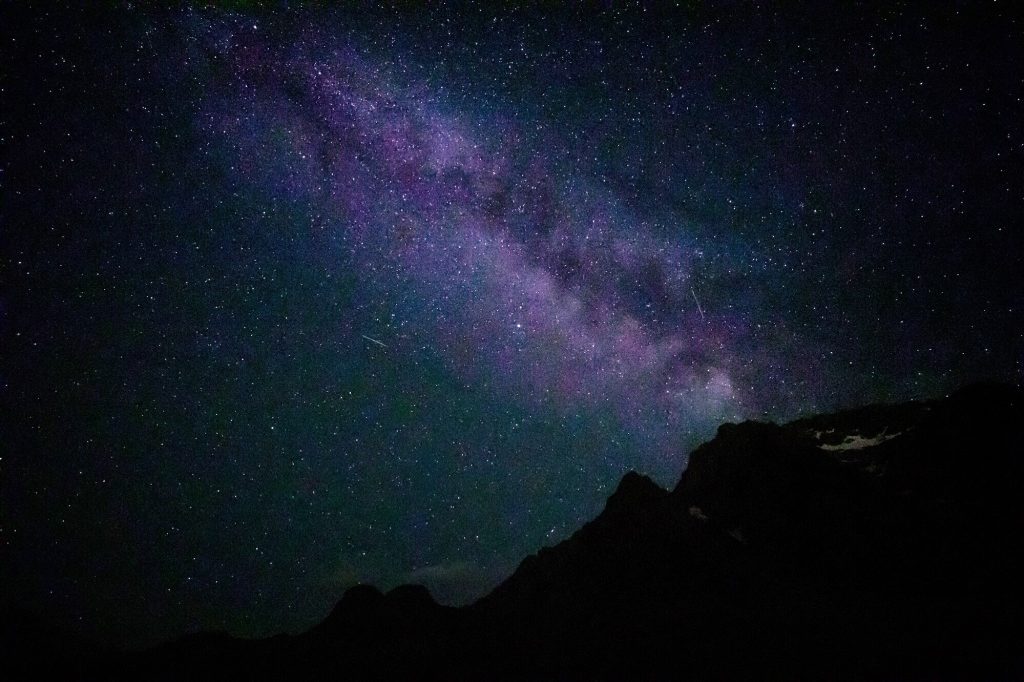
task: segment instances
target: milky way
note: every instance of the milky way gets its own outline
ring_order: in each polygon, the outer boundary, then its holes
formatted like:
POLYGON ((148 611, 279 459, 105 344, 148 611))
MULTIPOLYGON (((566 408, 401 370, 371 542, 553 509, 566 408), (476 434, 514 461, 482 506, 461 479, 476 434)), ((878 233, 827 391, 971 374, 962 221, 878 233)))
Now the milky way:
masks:
POLYGON ((1022 92, 1020 28, 999 4, 922 8, 812 3, 800 10, 713 1, 675 9, 557 6, 501 9, 464 3, 270 11, 261 7, 142 9, 130 3, 42 10, 10 19, 11 77, 4 81, 1 229, 0 372, 4 417, 2 562, 9 591, 62 624, 114 643, 146 644, 199 628, 251 635, 304 629, 322 617, 351 584, 424 582, 443 603, 465 603, 483 595, 530 553, 563 539, 596 513, 624 473, 633 468, 674 486, 691 450, 726 420, 775 419, 877 401, 938 396, 970 380, 1024 377, 1022 92))
POLYGON ((643 217, 623 206, 615 193, 581 172, 554 134, 532 134, 515 123, 462 116, 416 78, 401 78, 402 62, 384 67, 314 33, 286 50, 267 43, 256 28, 241 24, 216 32, 216 58, 227 63, 226 74, 208 87, 211 101, 202 114, 207 136, 224 141, 237 153, 228 163, 264 191, 309 204, 311 225, 390 300, 401 285, 410 287, 403 300, 387 303, 393 312, 386 329, 366 330, 385 337, 389 353, 407 353, 411 344, 437 345, 459 375, 529 399, 549 399, 562 410, 578 411, 604 405, 637 432, 657 432, 674 468, 679 462, 679 432, 758 410, 756 386, 772 358, 752 354, 747 289, 763 285, 746 273, 731 273, 728 309, 701 309, 697 289, 717 290, 724 271, 738 261, 736 244, 698 242, 682 225, 667 238, 654 235, 647 221, 671 224, 682 220, 672 213, 643 217))

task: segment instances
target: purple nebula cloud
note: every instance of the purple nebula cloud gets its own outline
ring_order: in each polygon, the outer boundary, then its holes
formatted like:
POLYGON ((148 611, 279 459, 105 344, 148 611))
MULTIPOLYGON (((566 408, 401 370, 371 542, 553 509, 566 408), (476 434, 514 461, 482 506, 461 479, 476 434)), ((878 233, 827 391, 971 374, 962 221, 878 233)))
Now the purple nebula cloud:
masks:
POLYGON ((563 410, 609 409, 640 436, 675 450, 678 430, 738 416, 760 407, 748 388, 773 360, 756 354, 742 308, 719 309, 700 298, 703 291, 740 281, 737 297, 749 295, 728 249, 709 259, 715 245, 701 245, 679 228, 669 240, 651 228, 651 217, 635 215, 613 192, 566 161, 568 155, 553 133, 532 136, 518 123, 457 114, 425 83, 403 72, 401 64, 386 67, 350 49, 340 49, 316 38, 286 50, 261 43, 255 35, 238 34, 221 47, 222 77, 203 110, 203 126, 211 139, 228 140, 238 156, 234 168, 251 183, 288 200, 306 202, 319 227, 343 245, 363 276, 388 290, 401 283, 416 292, 417 329, 445 353, 454 371, 530 400, 541 400, 563 410))

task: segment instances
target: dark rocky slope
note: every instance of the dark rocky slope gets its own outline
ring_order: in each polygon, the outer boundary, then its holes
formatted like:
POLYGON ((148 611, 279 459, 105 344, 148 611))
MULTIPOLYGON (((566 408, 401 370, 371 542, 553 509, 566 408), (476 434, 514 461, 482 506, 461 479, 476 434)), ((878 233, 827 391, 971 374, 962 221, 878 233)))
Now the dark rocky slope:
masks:
POLYGON ((958 678, 1013 677, 1022 674, 1024 598, 1024 465, 1017 430, 1024 416, 1024 401, 1019 390, 1002 386, 977 386, 937 402, 869 408, 795 422, 785 426, 751 422, 721 427, 715 439, 695 450, 678 486, 669 494, 635 473, 627 476, 600 516, 563 544, 528 559, 513 576, 473 608, 501 632, 500 647, 529 652, 537 672, 554 670, 630 676, 637 671, 703 678, 958 678))

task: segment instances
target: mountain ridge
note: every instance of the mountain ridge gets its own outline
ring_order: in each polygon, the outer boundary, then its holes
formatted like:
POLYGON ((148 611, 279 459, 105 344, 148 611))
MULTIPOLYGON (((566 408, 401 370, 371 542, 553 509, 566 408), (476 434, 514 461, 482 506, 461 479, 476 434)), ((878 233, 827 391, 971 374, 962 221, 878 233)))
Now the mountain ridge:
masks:
POLYGON ((1013 426, 1024 421, 1024 395, 1018 387, 990 384, 968 387, 940 400, 871 406, 777 424, 753 421, 721 425, 714 438, 695 449, 675 488, 667 491, 639 472, 626 473, 600 513, 565 540, 527 556, 510 576, 482 599, 462 609, 438 605, 424 586, 399 586, 386 594, 369 585, 351 587, 324 621, 301 635, 246 641, 206 636, 107 661, 109 676, 174 679, 204 671, 242 671, 251 677, 319 678, 342 674, 358 679, 415 678, 603 679, 634 678, 753 679, 767 676, 794 679, 1012 679, 1024 673, 1024 593, 1019 576, 1024 574, 1024 471, 1013 426))

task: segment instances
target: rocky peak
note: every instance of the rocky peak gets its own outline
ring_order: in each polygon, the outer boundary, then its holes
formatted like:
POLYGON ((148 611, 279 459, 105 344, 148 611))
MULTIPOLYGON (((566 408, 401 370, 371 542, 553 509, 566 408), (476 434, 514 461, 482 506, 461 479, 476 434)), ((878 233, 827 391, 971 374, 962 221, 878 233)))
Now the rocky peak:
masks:
POLYGON ((612 509, 646 504, 664 498, 668 493, 648 477, 633 471, 629 471, 623 476, 614 492, 608 499, 607 508, 612 509))
POLYGON ((418 584, 405 584, 393 588, 384 596, 389 605, 404 611, 424 610, 437 606, 437 602, 433 598, 429 591, 425 586, 418 584))

